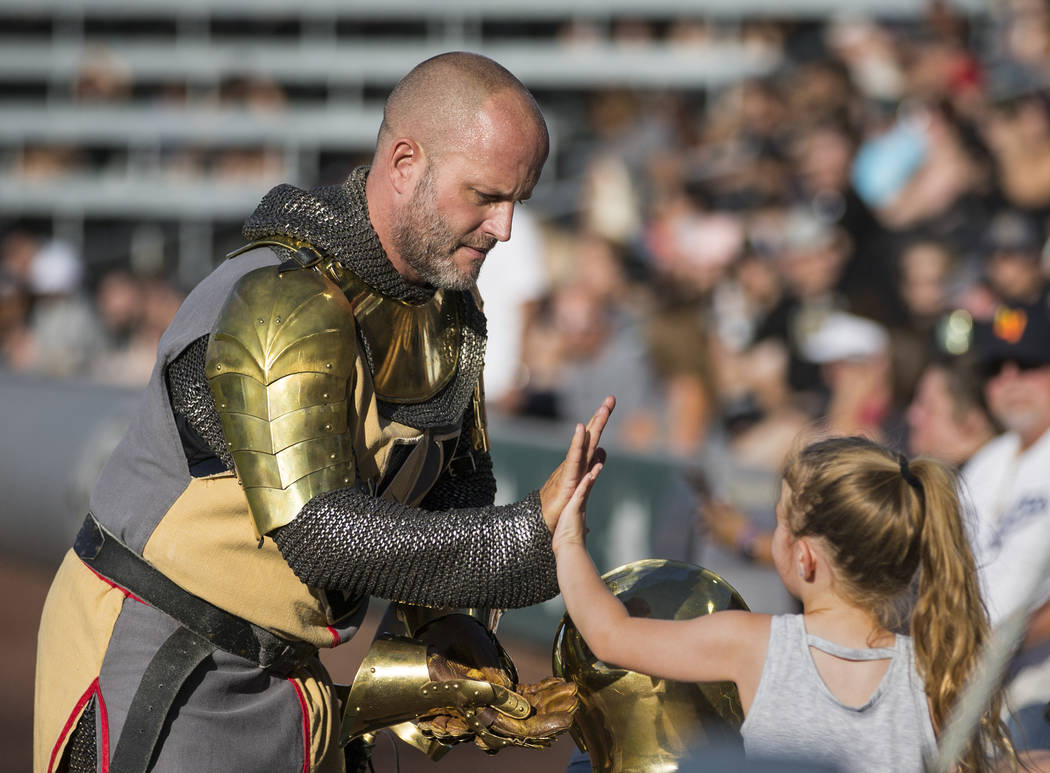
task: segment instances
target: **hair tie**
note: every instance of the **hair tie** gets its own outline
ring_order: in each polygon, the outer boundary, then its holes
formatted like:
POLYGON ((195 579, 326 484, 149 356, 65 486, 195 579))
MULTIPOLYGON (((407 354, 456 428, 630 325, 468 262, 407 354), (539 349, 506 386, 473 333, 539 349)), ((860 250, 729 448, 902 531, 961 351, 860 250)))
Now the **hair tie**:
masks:
POLYGON ((904 480, 910 485, 917 490, 920 495, 924 494, 923 484, 919 479, 910 469, 907 457, 902 454, 898 454, 898 460, 901 474, 904 480))

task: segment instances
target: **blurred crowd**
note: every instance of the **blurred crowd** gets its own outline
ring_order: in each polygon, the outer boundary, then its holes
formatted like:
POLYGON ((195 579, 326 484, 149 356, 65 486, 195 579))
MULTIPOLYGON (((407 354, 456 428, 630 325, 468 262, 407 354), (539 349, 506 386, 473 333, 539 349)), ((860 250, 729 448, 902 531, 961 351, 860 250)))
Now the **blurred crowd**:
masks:
POLYGON ((183 292, 163 275, 119 266, 92 278, 77 251, 62 239, 48 238, 26 228, 11 229, 0 242, 0 364, 12 370, 56 378, 73 378, 125 387, 144 387, 152 371, 158 342, 183 299, 183 292))
MULTIPOLYGON (((590 96, 585 143, 572 144, 583 181, 574 218, 546 223, 544 261, 497 303, 516 303, 520 313, 507 345, 521 352, 514 369, 487 376, 489 397, 503 410, 531 415, 572 417, 612 386, 621 398, 616 441, 635 449, 693 454, 715 435, 726 437, 739 459, 776 469, 799 430, 816 422, 834 432, 863 433, 903 447, 907 436, 905 413, 924 367, 935 359, 966 353, 973 324, 988 321, 999 303, 1045 308, 1050 262, 1044 255, 1050 209, 1050 49, 1050 22, 1043 2, 1004 4, 995 24, 978 29, 937 3, 918 24, 894 27, 865 20, 838 20, 783 42, 792 62, 767 78, 743 81, 703 100, 667 93, 603 92, 590 96)), ((528 259, 515 240, 491 254, 493 282, 528 259)), ((530 228, 527 206, 514 228, 530 228)))
MULTIPOLYGON (((1044 255, 1050 206, 1050 18, 1045 0, 1002 0, 986 15, 970 18, 935 0, 915 19, 889 23, 845 16, 821 23, 747 22, 736 31, 737 42, 779 52, 783 64, 772 74, 711 91, 596 89, 573 98, 539 93, 560 138, 550 165, 576 184, 572 204, 556 212, 520 208, 513 240, 493 251, 481 282, 492 334, 486 380, 493 411, 539 418, 583 416, 597 395, 615 390, 620 401, 614 442, 629 449, 690 456, 720 437, 741 462, 775 470, 800 429, 817 423, 835 432, 860 432, 903 446, 907 437, 905 413, 924 367, 933 359, 966 351, 972 324, 989 318, 998 303, 1044 304, 1050 257, 1044 255)), ((46 232, 8 226, 0 257, 0 353, 9 368, 138 384, 148 375, 151 348, 184 291, 157 271, 110 259, 104 273, 46 232)), ((145 95, 161 104, 203 102, 259 115, 284 111, 300 97, 263 78, 244 76, 203 92, 168 83, 145 95)), ((719 37, 715 24, 621 20, 607 30, 575 21, 554 33, 565 45, 584 46, 604 33, 618 45, 701 45, 719 37)), ((280 179, 282 155, 269 149, 165 149, 169 172, 280 179)), ((118 103, 143 97, 117 55, 99 49, 86 59, 69 95, 79 104, 118 103)), ((28 145, 15 171, 28 180, 112 162, 113 151, 28 145)))
MULTIPOLYGON (((1045 302, 1050 256, 1044 256, 1050 205, 1050 18, 1045 0, 1000 0, 987 16, 969 17, 936 0, 916 18, 891 23, 846 16, 819 23, 745 22, 734 33, 738 44, 778 52, 782 63, 772 74, 711 91, 598 89, 581 94, 539 93, 559 137, 551 165, 571 185, 573 202, 556 212, 521 208, 512 241, 494 251, 481 281, 492 333, 486 381, 493 411, 539 418, 583 416, 597 395, 614 390, 621 400, 614 442, 629 449, 690 456, 720 437, 741 462, 775 470, 800 429, 817 423, 835 432, 861 432, 903 446, 907 435, 905 413, 924 367, 933 359, 966 351, 972 323, 988 319, 1000 301, 1031 306, 1045 302)), ((12 224, 5 230, 0 259, 0 353, 9 368, 138 384, 148 372, 149 351, 184 291, 158 272, 108 258, 103 271, 49 233, 12 224)), ((159 105, 192 103, 257 115, 285 112, 305 96, 260 77, 230 78, 209 91, 164 83, 144 92, 115 53, 90 48, 68 96, 77 104, 118 104, 146 98, 159 105)), ((696 21, 652 21, 623 19, 604 29, 577 20, 553 32, 567 46, 585 46, 604 35, 617 45, 702 45, 725 36, 717 25, 696 21)), ((169 173, 279 180, 284 156, 270 149, 170 147, 161 152, 169 173)), ((14 171, 26 180, 110 165, 121 151, 25 144, 14 171)))

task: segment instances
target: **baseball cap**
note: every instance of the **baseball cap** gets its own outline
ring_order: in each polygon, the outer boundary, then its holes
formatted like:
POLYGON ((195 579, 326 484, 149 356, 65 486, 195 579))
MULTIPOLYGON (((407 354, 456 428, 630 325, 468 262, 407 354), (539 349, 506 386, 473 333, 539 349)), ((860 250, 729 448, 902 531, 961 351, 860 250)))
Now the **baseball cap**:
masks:
POLYGON ((886 352, 889 342, 888 332, 881 325, 871 320, 841 311, 834 311, 827 314, 816 328, 800 342, 801 355, 808 361, 820 364, 841 361, 866 359, 886 352))
POLYGON ((996 374, 1004 362, 1014 362, 1022 369, 1039 367, 1050 363, 1050 314, 1044 304, 1025 306, 1015 306, 1001 304, 995 310, 991 320, 975 324, 974 341, 979 367, 985 375, 996 374))
POLYGON ((990 251, 1029 252, 1037 255, 1043 246, 1044 236, 1036 222, 1030 217, 1014 210, 1007 209, 999 212, 990 220, 986 234, 987 247, 990 251))

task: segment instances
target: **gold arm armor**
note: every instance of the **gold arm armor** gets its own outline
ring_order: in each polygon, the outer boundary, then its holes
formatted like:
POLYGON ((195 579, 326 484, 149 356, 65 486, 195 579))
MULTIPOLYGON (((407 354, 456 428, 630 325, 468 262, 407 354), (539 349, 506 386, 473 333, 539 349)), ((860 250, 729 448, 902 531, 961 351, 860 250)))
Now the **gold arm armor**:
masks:
POLYGON ((349 302, 337 286, 318 271, 303 269, 283 271, 268 266, 246 274, 237 282, 213 329, 206 359, 206 372, 239 479, 244 488, 257 532, 260 536, 291 521, 313 496, 351 484, 355 479, 353 443, 348 421, 349 397, 358 352, 354 318, 349 302))

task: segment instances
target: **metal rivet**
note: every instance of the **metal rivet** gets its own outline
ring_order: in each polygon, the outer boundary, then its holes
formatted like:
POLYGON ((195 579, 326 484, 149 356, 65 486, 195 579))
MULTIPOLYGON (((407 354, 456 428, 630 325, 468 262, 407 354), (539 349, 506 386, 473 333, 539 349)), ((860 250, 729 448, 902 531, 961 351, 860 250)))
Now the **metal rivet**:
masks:
POLYGON ((330 456, 331 459, 335 459, 336 458, 336 454, 334 453, 333 452, 330 456))
POLYGON ((262 318, 258 318, 257 322, 260 326, 261 325, 265 324, 265 320, 262 318))
POLYGON ((327 365, 325 366, 327 369, 331 369, 333 366, 334 365, 330 362, 325 364, 327 365))
POLYGON ((370 669, 371 673, 375 673, 376 672, 376 668, 375 667, 371 667, 370 669))
POLYGON ((279 324, 278 325, 282 323, 282 320, 280 316, 279 316, 275 318, 275 324, 279 324))
POLYGON ((221 363, 217 363, 215 367, 217 371, 222 369, 222 367, 221 363))
POLYGON ((325 423, 324 428, 326 431, 330 431, 332 428, 331 424, 326 424, 325 423))
POLYGON ((327 400, 329 398, 329 394, 327 393, 325 393, 322 395, 323 399, 327 400))

